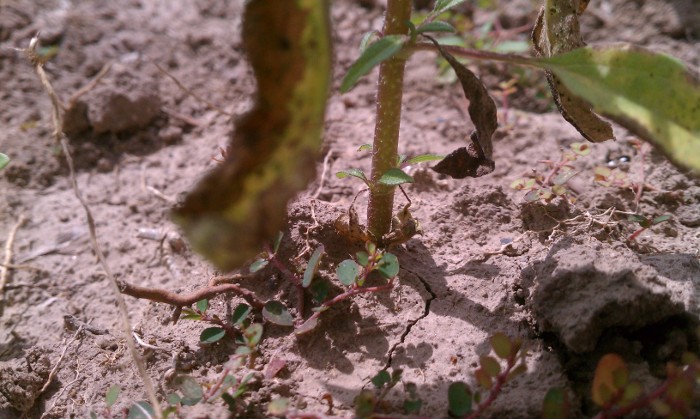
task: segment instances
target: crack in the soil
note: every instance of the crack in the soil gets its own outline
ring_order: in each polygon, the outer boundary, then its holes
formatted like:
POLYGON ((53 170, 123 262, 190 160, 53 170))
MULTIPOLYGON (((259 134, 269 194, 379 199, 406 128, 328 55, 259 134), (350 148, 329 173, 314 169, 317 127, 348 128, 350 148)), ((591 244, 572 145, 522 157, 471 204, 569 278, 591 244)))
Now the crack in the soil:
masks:
POLYGON ((419 279, 425 289, 431 296, 425 300, 425 305, 423 314, 415 319, 409 322, 400 337, 400 340, 391 347, 388 352, 387 359, 384 369, 388 369, 392 364, 394 352, 399 345, 404 343, 405 339, 408 335, 413 327, 421 320, 427 317, 430 311, 430 307, 433 300, 437 299, 437 296, 427 281, 416 273, 408 269, 402 267, 403 270, 419 279))

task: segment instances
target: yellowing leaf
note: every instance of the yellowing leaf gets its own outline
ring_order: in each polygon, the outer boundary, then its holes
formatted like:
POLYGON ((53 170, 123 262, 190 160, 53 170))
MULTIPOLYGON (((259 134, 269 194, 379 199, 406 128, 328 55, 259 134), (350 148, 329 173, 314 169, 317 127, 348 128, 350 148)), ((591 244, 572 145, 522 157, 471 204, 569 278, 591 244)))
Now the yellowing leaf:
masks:
MULTIPOLYGON (((582 47, 586 45, 581 36, 578 17, 586 9, 587 1, 579 2, 575 0, 546 0, 537 19, 532 35, 532 39, 535 50, 539 56, 550 57, 582 47)), ((594 142, 599 142, 614 138, 611 125, 601 119, 590 109, 590 105, 571 92, 567 86, 562 84, 558 76, 548 71, 546 75, 555 102, 562 116, 571 124, 588 140, 594 142)))
POLYGON ((556 75, 572 92, 592 105, 595 111, 619 123, 643 139, 656 145, 678 166, 700 172, 700 80, 679 61, 668 56, 630 45, 612 45, 581 48, 568 53, 542 60, 544 66, 556 75))
POLYGON ((258 91, 253 109, 237 121, 235 133, 230 143, 231 152, 226 160, 201 181, 174 213, 174 219, 182 228, 195 249, 207 257, 220 269, 227 271, 238 267, 254 256, 265 242, 269 242, 283 226, 287 202, 315 176, 315 160, 319 148, 330 76, 331 60, 327 2, 257 0, 246 2, 243 29, 243 43, 257 80, 258 91))
POLYGON ((622 390, 621 386, 619 386, 621 380, 619 376, 623 376, 626 383, 628 373, 626 365, 623 359, 618 355, 610 353, 603 356, 600 360, 596 368, 592 386, 592 399, 597 405, 602 407, 606 405, 614 394, 622 390))

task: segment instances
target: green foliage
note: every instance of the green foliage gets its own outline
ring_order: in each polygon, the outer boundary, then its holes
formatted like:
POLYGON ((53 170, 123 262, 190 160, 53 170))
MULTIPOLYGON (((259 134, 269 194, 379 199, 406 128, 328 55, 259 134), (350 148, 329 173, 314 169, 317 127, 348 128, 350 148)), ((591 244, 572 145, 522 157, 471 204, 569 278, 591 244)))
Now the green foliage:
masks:
POLYGON ((411 183, 414 181, 412 177, 400 169, 396 168, 390 169, 381 176, 379 180, 379 183, 386 185, 394 186, 406 183, 411 183))
POLYGON ((320 245, 314 252, 310 258, 303 276, 302 285, 305 288, 309 286, 314 276, 317 272, 319 268, 321 259, 324 253, 324 246, 320 245))
POLYGON ((336 270, 336 274, 338 278, 344 285, 349 286, 355 284, 358 278, 359 273, 359 269, 358 265, 355 261, 351 260, 343 260, 338 266, 336 270))
POLYGON ((645 140, 659 146, 674 164, 700 172, 700 83, 681 62, 671 57, 628 45, 624 46, 600 46, 580 48, 565 54, 554 56, 542 61, 543 65, 558 76, 572 92, 589 102, 596 111, 614 120, 645 140))
POLYGON ((360 78, 370 72, 375 66, 397 54, 403 46, 405 41, 405 37, 400 35, 387 35, 369 45, 362 53, 360 57, 355 61, 349 69, 341 84, 340 90, 343 94, 353 88, 360 78))
POLYGON ((276 301, 268 301, 265 305, 262 312, 263 318, 268 321, 274 324, 282 326, 293 326, 294 323, 292 315, 288 312, 287 308, 280 302, 276 301))
POLYGON ((204 395, 202 388, 198 382, 192 376, 178 376, 175 381, 175 387, 183 394, 180 398, 180 403, 185 406, 192 406, 200 402, 204 395))
POLYGON ((252 308, 246 304, 240 303, 242 304, 237 305, 232 314, 231 319, 231 323, 235 326, 241 325, 246 318, 249 314, 252 308))
POLYGON ((152 419, 156 418, 155 411, 151 405, 151 404, 145 401, 140 401, 133 404, 128 410, 127 419, 152 419))
POLYGON ((119 394, 121 390, 120 386, 117 384, 113 384, 107 391, 105 397, 105 402, 108 408, 111 408, 116 402, 118 398, 119 394))
POLYGON ((211 344, 216 342, 220 340, 224 337, 226 333, 224 329, 219 327, 211 327, 203 330, 200 335, 200 342, 204 344, 211 344))
POLYGON ((565 390, 558 388, 552 388, 546 394, 543 402, 542 419, 565 419, 569 417, 570 408, 571 402, 569 401, 568 394, 565 390))
POLYGON ((2 153, 0 153, 0 170, 7 166, 10 161, 10 158, 6 155, 2 153))
POLYGON ((336 175, 340 180, 349 176, 355 177, 361 179, 365 184, 369 185, 369 179, 368 179, 363 171, 359 169, 347 169, 349 170, 341 171, 337 172, 336 175))
POLYGON ((465 382, 452 382, 448 388, 448 402, 450 415, 461 417, 471 413, 472 409, 472 400, 473 396, 469 387, 465 382))

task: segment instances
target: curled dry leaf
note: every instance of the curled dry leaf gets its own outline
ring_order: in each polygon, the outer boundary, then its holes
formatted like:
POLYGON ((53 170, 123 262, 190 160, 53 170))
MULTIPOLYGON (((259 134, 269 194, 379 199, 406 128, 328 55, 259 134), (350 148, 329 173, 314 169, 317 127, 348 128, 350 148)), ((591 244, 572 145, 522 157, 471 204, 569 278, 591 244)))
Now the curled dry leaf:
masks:
MULTIPOLYGON (((538 56, 549 57, 576 49, 586 45, 581 35, 578 18, 585 10, 588 4, 588 0, 546 0, 538 16, 532 35, 533 46, 538 56)), ((561 81, 557 76, 547 70, 546 75, 555 102, 562 116, 588 140, 594 142, 601 142, 614 138, 612 126, 594 113, 588 103, 571 92, 561 81)))
POLYGON ((440 46, 436 40, 428 36, 422 35, 432 42, 454 70, 462 86, 465 95, 469 102, 468 112, 476 129, 470 136, 472 143, 469 147, 462 147, 452 152, 431 169, 437 172, 458 179, 468 177, 479 177, 492 172, 496 164, 491 160, 493 152, 492 136, 497 128, 497 109, 494 101, 489 95, 487 90, 479 78, 440 46))
POLYGON ((254 256, 262 244, 270 240, 283 226, 287 202, 314 177, 316 155, 320 144, 331 65, 327 2, 280 2, 272 0, 247 1, 243 26, 243 42, 257 80, 258 90, 254 108, 238 120, 226 160, 201 181, 174 213, 174 219, 183 229, 195 249, 207 257, 220 269, 229 270, 238 267, 254 256))

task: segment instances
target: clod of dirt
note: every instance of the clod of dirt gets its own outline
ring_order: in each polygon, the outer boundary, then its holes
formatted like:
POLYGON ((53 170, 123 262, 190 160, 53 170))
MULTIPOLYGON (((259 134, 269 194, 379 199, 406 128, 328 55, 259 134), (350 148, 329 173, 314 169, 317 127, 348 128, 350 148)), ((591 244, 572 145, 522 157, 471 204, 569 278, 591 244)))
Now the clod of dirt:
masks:
POLYGON ((645 264, 631 251, 601 243, 589 244, 574 243, 572 239, 564 239, 554 245, 538 272, 531 302, 533 312, 543 332, 553 332, 568 349, 575 353, 584 353, 594 349, 599 338, 606 329, 617 327, 634 330, 657 323, 674 315, 681 315, 691 303, 693 291, 693 283, 677 278, 669 278, 661 274, 649 264, 645 264))
POLYGON ((40 390, 49 376, 51 365, 46 349, 38 347, 34 347, 29 350, 24 361, 19 366, 16 362, 8 362, 0 364, 0 415, 10 406, 21 412, 26 412, 33 406, 36 399, 39 395, 40 390))
POLYGON ((66 112, 64 119, 64 131, 70 136, 77 135, 90 129, 96 134, 111 132, 116 133, 135 130, 146 127, 159 113, 161 104, 157 82, 138 73, 132 72, 126 68, 115 69, 112 76, 105 79, 95 88, 79 98, 66 112))

